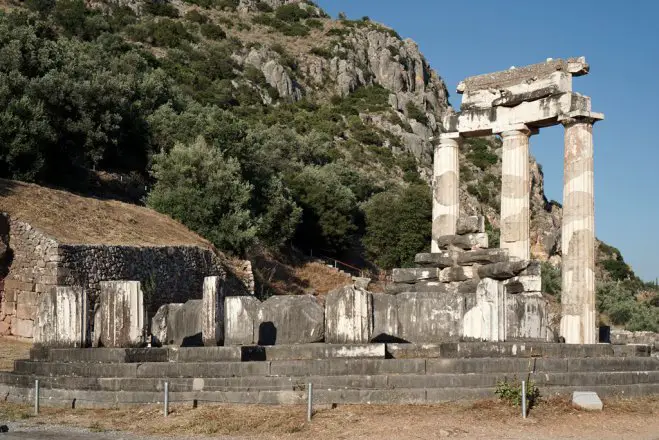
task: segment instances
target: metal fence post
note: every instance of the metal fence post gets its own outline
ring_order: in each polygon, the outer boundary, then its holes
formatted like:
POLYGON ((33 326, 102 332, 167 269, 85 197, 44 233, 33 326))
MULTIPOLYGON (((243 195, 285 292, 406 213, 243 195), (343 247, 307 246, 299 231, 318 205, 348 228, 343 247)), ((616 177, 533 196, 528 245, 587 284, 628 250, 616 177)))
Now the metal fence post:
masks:
POLYGON ((527 417, 527 407, 526 388, 526 381, 522 381, 522 415, 524 419, 527 417))
POLYGON ((40 392, 40 383, 38 379, 36 381, 35 379, 34 404, 34 414, 37 415, 39 414, 39 410, 40 392))
POLYGON ((165 381, 164 386, 164 416, 167 417, 169 412, 169 383, 165 381))
POLYGON ((313 387, 312 383, 308 383, 308 392, 307 413, 307 421, 310 422, 312 418, 313 406, 313 387))

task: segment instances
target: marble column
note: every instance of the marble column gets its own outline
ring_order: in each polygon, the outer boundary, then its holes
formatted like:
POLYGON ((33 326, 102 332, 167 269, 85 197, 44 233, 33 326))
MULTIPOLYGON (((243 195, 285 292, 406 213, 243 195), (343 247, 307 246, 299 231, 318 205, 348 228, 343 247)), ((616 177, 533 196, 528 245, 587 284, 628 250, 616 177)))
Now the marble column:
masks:
POLYGON ((565 127, 564 154, 564 181, 562 235, 562 315, 559 333, 565 338, 565 343, 584 344, 596 343, 597 339, 595 332, 597 324, 595 302, 595 247, 593 149, 592 128, 596 118, 586 117, 565 118, 562 122, 565 127))
POLYGON ((529 166, 529 138, 531 131, 523 124, 501 132, 503 142, 502 153, 502 179, 501 202, 501 226, 500 247, 508 250, 510 256, 525 260, 530 259, 530 219, 530 189, 529 166))
POLYGON ((447 133, 440 135, 440 143, 435 148, 434 153, 433 176, 433 185, 432 236, 431 252, 440 252, 437 240, 440 236, 455 235, 459 213, 459 133, 447 133))

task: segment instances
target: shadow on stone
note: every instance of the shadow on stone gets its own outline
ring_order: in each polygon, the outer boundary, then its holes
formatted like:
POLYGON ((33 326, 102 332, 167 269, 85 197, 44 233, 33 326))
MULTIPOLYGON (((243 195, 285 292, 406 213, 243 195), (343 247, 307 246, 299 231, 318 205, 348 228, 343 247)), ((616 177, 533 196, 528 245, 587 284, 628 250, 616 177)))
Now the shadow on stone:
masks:
POLYGON ((260 361, 266 361, 266 352, 265 347, 255 346, 242 346, 241 349, 241 362, 260 361))
POLYGON ((269 345, 275 345, 277 337, 277 328, 272 321, 262 322, 259 326, 258 339, 258 345, 266 346, 269 345))
POLYGON ((201 332, 190 336, 184 337, 181 344, 181 347, 202 347, 203 345, 203 341, 202 334, 201 332))

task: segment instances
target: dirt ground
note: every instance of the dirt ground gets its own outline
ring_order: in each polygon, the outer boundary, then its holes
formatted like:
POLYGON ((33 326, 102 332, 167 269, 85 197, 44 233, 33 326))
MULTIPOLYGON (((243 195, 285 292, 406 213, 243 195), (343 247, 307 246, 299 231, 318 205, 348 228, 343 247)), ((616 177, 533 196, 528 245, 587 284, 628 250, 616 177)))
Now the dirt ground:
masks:
POLYGON ((300 406, 253 406, 231 405, 202 406, 196 409, 186 406, 174 406, 169 417, 164 418, 159 406, 107 410, 81 410, 42 408, 41 416, 31 417, 31 407, 0 403, 0 422, 18 420, 27 425, 51 424, 86 428, 93 432, 124 431, 161 438, 174 438, 181 436, 268 439, 394 439, 398 440, 444 438, 467 439, 608 439, 659 440, 659 396, 655 397, 631 400, 618 399, 605 401, 605 409, 601 412, 588 412, 574 409, 566 399, 554 398, 536 405, 527 420, 521 419, 520 410, 494 400, 468 403, 453 403, 423 406, 389 406, 341 405, 335 408, 318 409, 311 423, 305 423, 305 408, 300 406))
POLYGON ((32 345, 33 344, 7 338, 0 338, 0 371, 9 371, 13 370, 13 364, 15 359, 25 359, 29 358, 29 351, 32 345))

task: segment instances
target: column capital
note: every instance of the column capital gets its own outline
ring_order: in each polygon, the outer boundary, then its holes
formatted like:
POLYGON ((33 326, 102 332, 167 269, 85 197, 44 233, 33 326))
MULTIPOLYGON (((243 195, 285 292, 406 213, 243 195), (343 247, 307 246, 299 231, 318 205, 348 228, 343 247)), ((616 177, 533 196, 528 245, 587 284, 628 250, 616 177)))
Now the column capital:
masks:
POLYGON ((600 113, 593 112, 581 110, 577 110, 565 114, 558 117, 558 121, 565 126, 569 126, 578 123, 588 123, 592 125, 596 122, 604 119, 604 114, 600 113))
POLYGON ((492 131, 494 134, 498 134, 503 137, 512 136, 523 134, 527 136, 531 136, 538 133, 540 131, 536 128, 531 128, 524 124, 512 124, 512 125, 493 127, 492 131))
POLYGON ((438 147, 458 147, 460 142, 462 139, 459 132, 451 132, 449 133, 443 133, 439 135, 439 142, 438 147))

